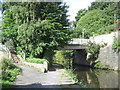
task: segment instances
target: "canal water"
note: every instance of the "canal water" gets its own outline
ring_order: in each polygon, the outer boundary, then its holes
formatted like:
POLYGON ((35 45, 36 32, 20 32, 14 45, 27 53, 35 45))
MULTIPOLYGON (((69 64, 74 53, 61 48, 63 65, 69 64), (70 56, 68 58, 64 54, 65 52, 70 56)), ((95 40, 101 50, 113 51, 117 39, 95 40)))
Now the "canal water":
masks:
POLYGON ((90 67, 80 66, 74 66, 74 73, 77 74, 77 77, 79 81, 83 83, 84 87, 89 88, 120 88, 119 82, 120 80, 120 75, 119 77, 120 72, 111 70, 105 70, 91 69, 90 67))

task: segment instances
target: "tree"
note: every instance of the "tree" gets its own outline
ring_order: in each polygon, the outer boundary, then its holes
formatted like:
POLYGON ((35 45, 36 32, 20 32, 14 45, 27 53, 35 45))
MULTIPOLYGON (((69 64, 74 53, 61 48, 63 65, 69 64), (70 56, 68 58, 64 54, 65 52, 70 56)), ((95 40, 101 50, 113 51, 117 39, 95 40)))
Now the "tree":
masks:
POLYGON ((76 18, 75 16, 76 21, 77 21, 88 12, 87 11, 86 9, 80 9, 78 12, 76 18))
POLYGON ((118 29, 120 32, 120 2, 117 3, 117 8, 116 12, 117 20, 116 20, 118 24, 118 29))
POLYGON ((85 29, 84 34, 85 32, 85 38, 89 38, 90 36, 104 34, 104 33, 113 31, 114 29, 113 22, 114 24, 113 20, 114 21, 111 17, 107 16, 105 11, 99 10, 94 10, 89 12, 79 20, 76 27, 76 32, 78 33, 78 37, 82 37, 83 29, 84 27, 85 29))
POLYGON ((15 3, 8 2, 10 3, 4 3, 3 5, 4 9, 3 14, 3 33, 4 37, 3 42, 7 41, 11 39, 12 39, 15 48, 18 52, 19 53, 24 52, 26 55, 26 57, 32 56, 36 57, 40 57, 42 58, 44 57, 44 53, 49 49, 51 49, 51 51, 58 47, 64 46, 70 38, 69 37, 69 30, 67 29, 69 25, 66 13, 67 13, 67 8, 69 7, 65 5, 67 4, 60 2, 33 2, 13 2, 15 3))
MULTIPOLYGON (((82 37, 82 33, 86 34, 85 35, 85 38, 89 38, 91 36, 99 35, 112 32, 113 30, 114 32, 114 13, 116 13, 116 3, 108 2, 93 2, 89 8, 88 9, 87 13, 83 14, 84 15, 79 18, 78 16, 78 20, 79 19, 77 22, 75 32, 77 34, 76 37, 82 37), (85 30, 83 33, 83 28, 85 28, 85 30)), ((81 14, 83 13, 81 12, 80 12, 81 14)))

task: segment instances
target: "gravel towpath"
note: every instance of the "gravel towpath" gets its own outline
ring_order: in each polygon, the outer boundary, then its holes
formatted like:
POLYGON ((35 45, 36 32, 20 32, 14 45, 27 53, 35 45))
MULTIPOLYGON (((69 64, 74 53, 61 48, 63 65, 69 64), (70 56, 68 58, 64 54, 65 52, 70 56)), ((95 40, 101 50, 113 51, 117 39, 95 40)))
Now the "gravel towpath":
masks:
POLYGON ((39 72, 33 68, 27 66, 19 65, 18 66, 22 68, 22 72, 21 74, 17 76, 16 81, 15 79, 13 87, 16 88, 57 88, 55 89, 60 88, 60 89, 65 88, 79 88, 79 86, 74 84, 75 82, 69 78, 71 77, 63 72, 66 70, 62 69, 56 69, 52 71, 50 71, 46 73, 39 72))

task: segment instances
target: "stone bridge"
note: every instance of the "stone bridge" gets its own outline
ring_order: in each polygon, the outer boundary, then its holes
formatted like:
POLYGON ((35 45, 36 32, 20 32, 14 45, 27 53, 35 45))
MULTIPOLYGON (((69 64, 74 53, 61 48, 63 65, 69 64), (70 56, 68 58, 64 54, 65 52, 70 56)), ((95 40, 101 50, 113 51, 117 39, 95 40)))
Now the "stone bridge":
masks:
POLYGON ((72 38, 74 39, 70 39, 72 40, 68 42, 68 46, 66 46, 62 48, 58 48, 58 50, 74 50, 74 51, 73 62, 72 60, 73 64, 80 65, 89 65, 89 62, 86 62, 87 54, 85 48, 87 48, 88 42, 91 40, 89 39, 84 39, 72 38))
MULTIPOLYGON (((58 48, 58 50, 74 50, 74 58, 73 63, 76 64, 80 64, 85 62, 86 60, 86 54, 85 47, 86 49, 88 42, 91 40, 87 39, 83 39, 73 38, 74 39, 70 39, 72 40, 68 42, 68 46, 66 46, 62 48, 58 48)), ((3 50, 9 53, 10 53, 9 49, 4 45, 3 46, 0 42, 0 50, 3 50)))
POLYGON ((72 50, 85 49, 86 48, 88 43, 90 40, 88 39, 84 39, 72 38, 74 39, 70 39, 72 40, 68 42, 69 45, 62 48, 57 48, 60 50, 72 50))

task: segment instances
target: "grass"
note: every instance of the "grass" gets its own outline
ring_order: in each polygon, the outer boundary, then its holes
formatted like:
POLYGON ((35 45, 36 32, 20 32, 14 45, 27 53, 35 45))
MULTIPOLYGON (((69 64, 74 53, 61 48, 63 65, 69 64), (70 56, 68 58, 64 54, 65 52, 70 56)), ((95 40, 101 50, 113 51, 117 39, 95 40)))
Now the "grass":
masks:
POLYGON ((16 77, 21 71, 21 69, 12 63, 10 59, 4 58, 1 62, 1 68, 2 72, 0 76, 2 79, 0 83, 2 83, 2 87, 5 88, 10 88, 12 84, 12 83, 16 78, 16 77))
POLYGON ((47 62, 49 61, 45 59, 35 58, 26 58, 26 61, 28 62, 35 63, 42 64, 46 61, 47 62))

